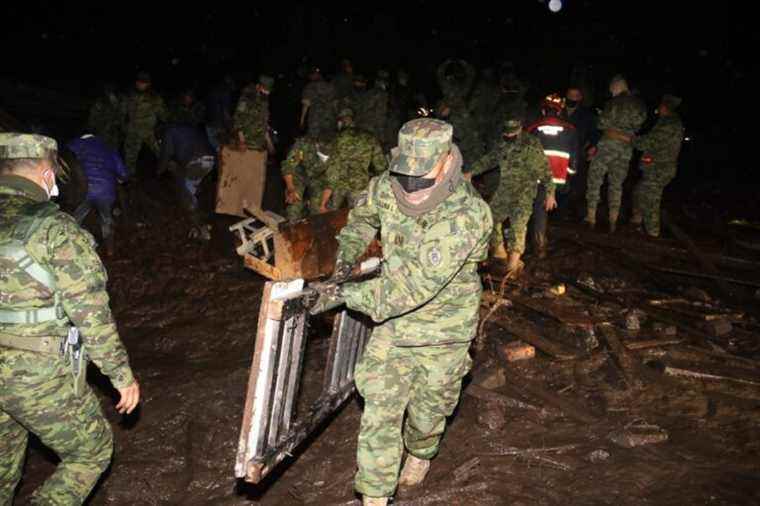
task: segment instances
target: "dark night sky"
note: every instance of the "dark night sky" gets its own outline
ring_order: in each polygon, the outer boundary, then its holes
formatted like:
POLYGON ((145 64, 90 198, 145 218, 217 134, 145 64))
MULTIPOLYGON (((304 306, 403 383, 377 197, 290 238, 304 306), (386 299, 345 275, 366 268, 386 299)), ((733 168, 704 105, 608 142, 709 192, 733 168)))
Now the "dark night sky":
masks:
POLYGON ((203 84, 217 80, 225 72, 252 76, 264 70, 292 77, 302 60, 309 58, 330 70, 342 56, 351 56, 359 70, 371 73, 379 66, 409 68, 418 85, 431 89, 434 65, 449 56, 462 57, 485 67, 509 59, 540 93, 565 86, 571 65, 581 62, 594 65, 594 77, 602 93, 611 74, 624 72, 651 104, 665 90, 684 96, 684 112, 689 124, 704 131, 716 130, 725 136, 734 127, 731 118, 746 106, 758 60, 748 54, 748 49, 760 46, 760 36, 751 23, 747 2, 712 2, 706 7, 693 2, 592 0, 565 0, 562 11, 553 15, 544 0, 514 0, 493 3, 467 2, 448 7, 433 1, 334 3, 324 7, 316 3, 282 2, 234 4, 211 1, 192 4, 115 2, 92 5, 65 2, 4 2, 2 7, 4 60, 3 77, 77 88, 91 95, 103 79, 129 84, 137 67, 151 70, 157 88, 166 92, 191 80, 203 84))

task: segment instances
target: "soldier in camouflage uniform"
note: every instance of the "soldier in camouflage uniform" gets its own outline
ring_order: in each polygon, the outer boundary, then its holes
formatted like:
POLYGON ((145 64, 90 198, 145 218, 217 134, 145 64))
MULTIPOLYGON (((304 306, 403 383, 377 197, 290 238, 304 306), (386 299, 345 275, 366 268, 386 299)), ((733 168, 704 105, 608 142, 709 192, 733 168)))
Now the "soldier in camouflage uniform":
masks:
POLYGON ((122 118, 123 108, 119 98, 113 85, 106 85, 104 88, 104 93, 95 101, 90 109, 87 122, 87 129, 100 138, 111 148, 117 150, 121 149, 122 138, 123 116, 122 118))
POLYGON ((368 132, 381 141, 385 138, 385 129, 388 121, 389 109, 389 97, 388 90, 389 76, 387 71, 381 70, 377 74, 373 88, 364 94, 361 101, 359 111, 356 111, 356 126, 368 132))
POLYGON ((341 111, 345 109, 349 109, 353 111, 355 116, 361 116, 365 106, 367 90, 367 78, 362 74, 353 74, 353 87, 350 93, 340 99, 336 102, 337 110, 341 111))
POLYGON ((476 125, 477 130, 483 138, 493 130, 493 120, 494 112, 499 101, 500 95, 499 85, 495 79, 493 69, 487 68, 483 72, 478 83, 474 88, 470 102, 470 109, 476 125))
POLYGON ((527 102, 524 97, 527 90, 526 84, 521 81, 513 74, 511 73, 504 76, 501 80, 501 93, 494 108, 490 125, 488 131, 484 134, 486 138, 487 150, 490 151, 501 142, 504 122, 511 119, 519 119, 524 118, 527 110, 527 102))
POLYGON ((352 62, 348 59, 343 59, 341 62, 341 72, 332 80, 336 93, 336 99, 341 100, 350 95, 353 89, 354 74, 352 62))
POLYGON ((600 199, 600 190, 606 174, 608 181, 609 232, 615 232, 622 198, 622 186, 628 172, 633 149, 629 138, 644 124, 647 115, 645 105, 640 99, 629 92, 627 82, 621 76, 617 76, 610 82, 610 91, 613 97, 606 105, 599 119, 599 127, 603 132, 603 136, 598 145, 598 150, 588 170, 586 195, 587 209, 586 221, 591 227, 595 226, 597 206, 600 199))
POLYGON ((475 68, 464 60, 456 60, 449 59, 444 62, 438 67, 436 75, 438 83, 445 101, 449 101, 455 98, 465 101, 469 95, 475 78, 475 68), (459 66, 459 73, 453 68, 455 64, 459 66))
POLYGON ((269 111, 269 95, 273 88, 274 80, 271 76, 261 75, 257 84, 249 84, 242 90, 233 118, 233 129, 237 132, 238 148, 242 150, 249 149, 259 151, 267 150, 274 153, 274 148, 268 131, 269 111))
POLYGON ((638 182, 634 191, 634 206, 632 223, 639 226, 644 223, 646 231, 650 236, 658 237, 660 233, 660 211, 662 195, 665 188, 676 175, 678 157, 680 153, 684 131, 682 122, 676 110, 681 102, 680 98, 665 94, 658 109, 659 117, 651 131, 645 135, 634 138, 632 143, 635 148, 643 152, 640 166, 643 173, 642 179, 638 182))
POLYGON ((37 135, 6 133, 0 135, 0 315, 0 505, 9 506, 21 476, 28 436, 31 431, 62 459, 55 472, 35 493, 32 503, 48 505, 81 505, 111 461, 113 444, 111 428, 102 413, 99 401, 84 379, 87 356, 109 378, 122 397, 116 409, 122 413, 130 413, 139 402, 139 387, 134 378, 109 308, 105 271, 95 251, 93 237, 79 227, 71 216, 60 211, 48 198, 57 195, 55 170, 57 145, 53 139, 37 135), (75 343, 73 325, 79 330, 84 346, 77 361, 73 354, 79 345, 65 347, 66 355, 61 354, 63 342, 75 343))
POLYGON ((315 67, 309 77, 310 81, 304 88, 302 95, 302 109, 300 121, 300 128, 305 130, 308 135, 319 137, 323 135, 331 135, 335 132, 336 118, 336 90, 332 83, 323 80, 320 69, 315 67), (308 128, 306 123, 308 118, 308 128))
POLYGON ((331 140, 326 137, 319 139, 307 136, 297 139, 281 166, 282 173, 286 188, 286 215, 289 220, 296 220, 302 218, 309 214, 315 214, 319 212, 321 205, 323 192, 326 186, 326 175, 327 163, 331 149, 331 140))
POLYGON ((186 90, 181 93, 176 102, 171 105, 168 114, 168 122, 174 125, 201 126, 204 122, 206 114, 204 103, 196 101, 195 93, 191 90, 186 90))
POLYGON ((354 373, 357 389, 364 399, 364 411, 358 436, 356 490, 363 495, 364 506, 385 506, 397 487, 420 485, 428 472, 431 459, 437 454, 446 423, 458 403, 462 379, 472 365, 468 350, 476 332, 482 285, 476 268, 486 257, 492 223, 490 209, 461 173, 462 157, 452 141, 452 127, 439 120, 423 118, 407 122, 398 133, 398 148, 394 148, 390 171, 373 178, 339 235, 338 259, 333 280, 319 287, 320 296, 312 310, 312 314, 344 302, 348 308, 369 315, 378 325, 354 373), (385 262, 380 276, 369 281, 338 284, 379 231, 385 262), (399 477, 404 449, 408 453, 399 477))
POLYGON ((158 157, 159 149, 155 134, 155 129, 159 121, 166 121, 168 113, 163 98, 159 95, 152 91, 150 75, 145 72, 140 72, 137 76, 135 91, 125 99, 122 105, 122 116, 125 120, 124 129, 125 133, 124 150, 124 156, 125 162, 132 176, 136 174, 138 156, 144 144, 158 157))
POLYGON ((494 258, 502 260, 507 259, 507 271, 514 276, 518 276, 523 266, 521 258, 524 251, 527 228, 538 191, 537 181, 544 185, 547 193, 545 207, 547 211, 556 208, 555 189, 551 169, 540 142, 537 138, 522 131, 521 120, 511 119, 505 122, 503 140, 497 148, 488 153, 470 167, 471 171, 468 177, 476 176, 499 166, 501 173, 500 183, 489 204, 493 214, 494 224, 491 242, 494 258), (511 221, 508 235, 508 253, 504 246, 502 223, 507 217, 511 221))
POLYGON ((463 156, 465 163, 470 163, 483 155, 483 144, 480 137, 475 119, 463 97, 453 96, 440 101, 437 107, 438 117, 448 122, 453 126, 454 132, 454 139, 459 147, 463 156))
POLYGON ((384 172, 387 168, 387 163, 380 142, 373 135, 353 126, 353 112, 349 109, 344 109, 339 115, 339 132, 336 138, 332 155, 327 163, 326 174, 326 187, 323 191, 320 212, 326 212, 330 209, 337 209, 345 206, 354 207, 361 192, 366 189, 371 176, 384 172))

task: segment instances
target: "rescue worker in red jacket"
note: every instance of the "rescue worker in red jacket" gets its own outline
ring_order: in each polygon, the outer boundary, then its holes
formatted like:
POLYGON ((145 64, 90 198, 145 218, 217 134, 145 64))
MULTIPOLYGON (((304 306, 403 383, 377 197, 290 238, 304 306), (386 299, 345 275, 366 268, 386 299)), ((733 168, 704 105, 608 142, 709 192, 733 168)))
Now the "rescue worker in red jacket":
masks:
MULTIPOLYGON (((564 99, 556 94, 551 94, 543 100, 541 111, 542 115, 540 119, 525 130, 538 137, 549 161, 555 185, 558 205, 561 213, 566 210, 570 187, 568 181, 571 176, 576 173, 576 155, 578 147, 578 137, 576 129, 572 124, 561 118, 564 107, 564 99)), ((545 189, 543 185, 539 185, 539 190, 535 200, 531 223, 531 237, 535 253, 540 258, 545 258, 547 249, 547 239, 546 235, 547 221, 547 212, 543 203, 545 199, 545 189)))

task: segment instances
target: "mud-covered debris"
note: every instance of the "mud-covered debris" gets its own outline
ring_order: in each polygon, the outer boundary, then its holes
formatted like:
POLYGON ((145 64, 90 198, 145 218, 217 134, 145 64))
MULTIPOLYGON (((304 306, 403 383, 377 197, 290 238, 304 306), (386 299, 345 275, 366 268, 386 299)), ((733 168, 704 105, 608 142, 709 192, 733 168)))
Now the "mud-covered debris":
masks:
POLYGON ((610 453, 605 450, 601 449, 597 449, 588 454, 586 458, 589 462, 594 463, 599 463, 607 461, 611 457, 610 453))
POLYGON ((578 276, 577 283, 590 289, 599 292, 604 292, 601 288, 590 274, 585 273, 578 276))
POLYGON ((644 313, 639 310, 635 309, 628 312, 625 317, 625 325, 627 330, 632 331, 639 331, 641 328, 641 323, 644 313))
POLYGON ((479 410, 477 417, 477 423, 482 426, 492 431, 498 431, 504 428, 507 422, 503 405, 499 403, 491 401, 486 401, 482 409, 479 410))
POLYGON ((485 375, 482 380, 478 381, 478 384, 483 387, 491 390, 495 390, 501 388, 506 384, 506 380, 504 372, 502 368, 498 367, 494 367, 490 372, 485 375))
POLYGON ((504 351, 504 355, 509 362, 513 362, 535 358, 536 351, 534 347, 521 341, 513 341, 503 346, 504 351))
POLYGON ((670 438, 666 430, 654 425, 634 425, 618 431, 612 432, 609 436, 610 441, 623 448, 633 448, 646 445, 665 442, 670 438))
POLYGON ((564 283, 560 283, 550 287, 548 291, 550 295, 556 296, 560 296, 565 295, 566 291, 566 286, 564 283))
POLYGON ((657 323, 653 325, 654 332, 660 335, 665 336, 676 336, 678 333, 677 327, 673 325, 665 325, 657 323))
POLYGON ((705 330, 712 335, 718 337, 724 336, 732 332, 733 328, 732 323, 728 320, 724 319, 720 319, 707 322, 704 326, 705 330))
POLYGON ((698 288, 694 287, 690 287, 684 291, 684 295, 694 300, 702 302, 709 302, 712 300, 709 294, 705 290, 698 288))

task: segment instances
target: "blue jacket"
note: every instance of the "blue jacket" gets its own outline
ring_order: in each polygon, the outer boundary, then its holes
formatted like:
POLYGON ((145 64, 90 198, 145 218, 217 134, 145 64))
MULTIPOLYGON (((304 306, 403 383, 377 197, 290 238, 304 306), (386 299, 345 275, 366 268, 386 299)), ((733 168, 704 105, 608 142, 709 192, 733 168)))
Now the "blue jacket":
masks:
POLYGON ((98 137, 89 134, 73 140, 68 144, 68 148, 75 154, 81 165, 88 181, 88 191, 87 198, 95 200, 116 200, 116 180, 126 180, 128 176, 127 168, 118 152, 107 145, 98 137))

